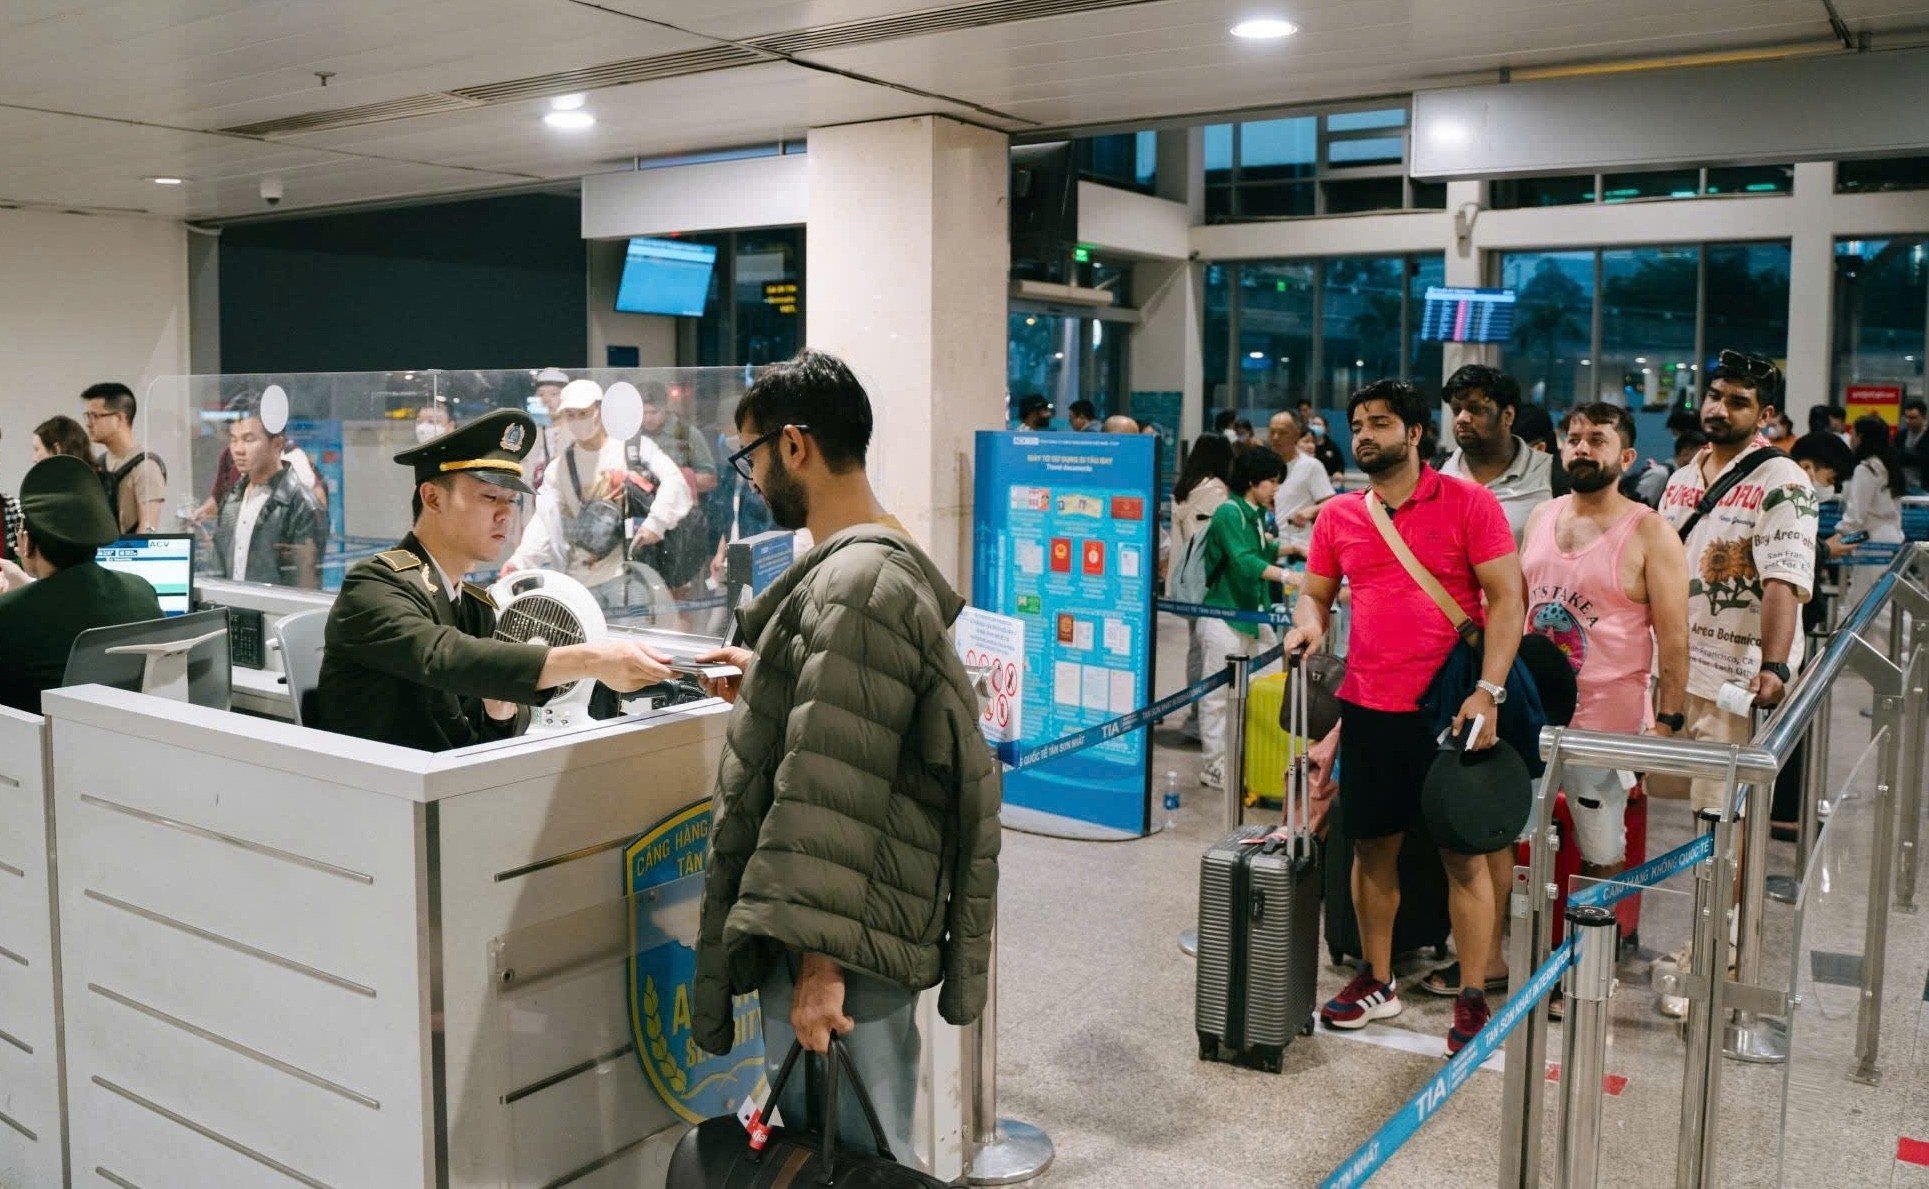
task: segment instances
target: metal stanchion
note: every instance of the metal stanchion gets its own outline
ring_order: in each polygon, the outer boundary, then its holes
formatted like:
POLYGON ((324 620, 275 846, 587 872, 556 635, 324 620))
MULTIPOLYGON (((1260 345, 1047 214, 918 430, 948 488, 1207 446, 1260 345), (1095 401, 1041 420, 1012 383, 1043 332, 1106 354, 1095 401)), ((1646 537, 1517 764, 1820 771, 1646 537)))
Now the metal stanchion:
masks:
MULTIPOLYGON (((1226 799, 1226 829, 1229 834, 1243 826, 1245 716, 1250 682, 1251 658, 1241 655, 1228 655, 1226 659, 1229 678, 1226 718, 1223 729, 1224 751, 1221 760, 1222 789, 1226 799)), ((1197 957, 1198 933, 1195 927, 1182 930, 1179 940, 1180 949, 1187 955, 1197 957)))
MULTIPOLYGON (((1709 1036, 1714 1014, 1704 994, 1694 994, 1688 1007, 1688 1064, 1682 1073, 1682 1123, 1674 1167, 1674 1188, 1695 1189, 1701 1184, 1701 1141, 1707 1128, 1709 1064, 1717 1064, 1709 1036)), ((1694 945, 1688 958, 1688 970, 1673 976, 1680 984, 1668 994, 1686 994, 1695 989, 1685 985, 1707 969, 1707 955, 1713 954, 1720 926, 1715 919, 1715 878, 1721 875, 1721 811, 1717 809, 1702 809, 1695 818, 1702 836, 1715 835, 1715 853, 1694 868, 1694 945)))
MULTIPOLYGON (((1913 623, 1911 649, 1904 667, 1902 720, 1905 732, 1899 786, 1899 845, 1896 879, 1897 910, 1914 913, 1920 856, 1919 847, 1925 756, 1925 735, 1929 733, 1929 699, 1924 694, 1929 685, 1929 623, 1918 617, 1913 623)), ((1900 604, 1892 608, 1892 614, 1901 615, 1900 604)))
POLYGON ((1569 974, 1561 1075, 1563 1094, 1562 1125, 1560 1134, 1561 1184, 1565 1189, 1592 1189, 1597 1184, 1610 997, 1613 988, 1618 944, 1618 918, 1606 908, 1582 906, 1567 909, 1568 935, 1574 939, 1578 957, 1569 974))
MULTIPOLYGON (((1825 696, 1807 727, 1803 739, 1794 875, 1770 876, 1766 882, 1767 896, 1780 903, 1795 904, 1799 895, 1801 879, 1806 872, 1820 823, 1819 805, 1827 796, 1827 756, 1831 699, 1825 696)), ((1807 633, 1805 654, 1812 664, 1820 657, 1827 644, 1828 633, 1819 627, 1807 633)))
MULTIPOLYGON (((1509 903, 1510 924, 1509 955, 1511 993, 1519 993, 1526 979, 1543 965, 1552 951, 1552 905, 1560 893, 1552 874, 1559 839, 1552 821, 1552 801, 1561 783, 1564 761, 1557 732, 1530 821, 1529 865, 1515 868, 1513 891, 1509 903)), ((1544 1010, 1530 1012, 1506 1042, 1502 1112, 1503 1128, 1499 1180, 1500 1189, 1523 1189, 1541 1184, 1545 1054, 1549 1025, 1544 1010)))
POLYGON ((1886 946, 1893 878, 1896 789, 1901 757, 1900 725, 1904 699, 1895 695, 1880 695, 1875 702, 1874 729, 1883 740, 1878 759, 1878 780, 1875 789, 1873 843, 1864 951, 1862 957, 1856 1040, 1856 1065, 1850 1079, 1870 1086, 1880 1083, 1879 1051, 1886 946))
MULTIPOLYGON (((1760 982, 1763 919, 1766 905, 1766 875, 1770 835, 1768 822, 1772 814, 1773 782, 1757 781, 1746 786, 1741 850, 1737 862, 1738 879, 1734 957, 1737 983, 1752 987, 1760 982)), ((1741 1061, 1758 1064, 1776 1064, 1788 1059, 1788 1035, 1786 1021, 1752 1011, 1738 1011, 1723 1029, 1723 1051, 1741 1061)), ((1708 970, 1711 978, 1718 981, 1726 976, 1726 937, 1722 938, 1724 957, 1708 970)))
POLYGON ((1047 1170, 1056 1152, 1048 1136, 1036 1126, 997 1116, 997 960, 998 938, 994 924, 987 975, 988 987, 986 1004, 977 1022, 974 1050, 974 1081, 972 1107, 974 1153, 967 1170, 967 1182, 974 1185, 1008 1185, 1031 1180, 1047 1170))

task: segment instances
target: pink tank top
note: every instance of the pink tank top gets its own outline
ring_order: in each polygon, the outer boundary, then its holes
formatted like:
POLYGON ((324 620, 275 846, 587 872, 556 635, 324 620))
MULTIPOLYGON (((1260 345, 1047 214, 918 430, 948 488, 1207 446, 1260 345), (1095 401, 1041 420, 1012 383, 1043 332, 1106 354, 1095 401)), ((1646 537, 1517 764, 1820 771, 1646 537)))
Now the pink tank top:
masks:
POLYGON ((1561 648, 1577 673, 1578 703, 1572 723, 1576 728, 1625 733, 1638 732, 1651 723, 1650 679, 1654 655, 1650 608, 1626 596, 1620 578, 1623 550, 1643 518, 1657 513, 1638 505, 1591 544, 1577 553, 1564 553, 1557 544, 1557 525, 1572 496, 1557 498, 1523 548, 1522 563, 1527 590, 1527 630, 1545 636, 1561 648))

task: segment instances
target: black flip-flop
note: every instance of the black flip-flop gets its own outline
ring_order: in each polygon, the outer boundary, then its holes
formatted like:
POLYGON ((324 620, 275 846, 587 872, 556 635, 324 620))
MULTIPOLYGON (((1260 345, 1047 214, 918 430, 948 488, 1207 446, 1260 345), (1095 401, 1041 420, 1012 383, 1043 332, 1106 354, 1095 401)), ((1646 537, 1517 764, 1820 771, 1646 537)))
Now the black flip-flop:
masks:
MULTIPOLYGON (((1418 989, 1432 995, 1449 998, 1456 997, 1461 992, 1460 964, 1455 962, 1438 969, 1426 976, 1416 984, 1418 989), (1448 978, 1452 979, 1451 987, 1446 983, 1448 978)), ((1487 994, 1505 993, 1509 986, 1509 976, 1487 979, 1482 989, 1487 994)))

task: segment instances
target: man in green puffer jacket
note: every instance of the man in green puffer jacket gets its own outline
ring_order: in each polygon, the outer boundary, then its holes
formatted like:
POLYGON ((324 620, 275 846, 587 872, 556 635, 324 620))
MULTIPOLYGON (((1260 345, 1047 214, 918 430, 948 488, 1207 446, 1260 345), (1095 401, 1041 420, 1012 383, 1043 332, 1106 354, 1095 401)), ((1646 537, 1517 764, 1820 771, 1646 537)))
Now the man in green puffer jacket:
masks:
MULTIPOLYGON (((915 1162, 911 1138, 920 1044, 915 1017, 916 993, 941 982, 941 1015, 957 1026, 976 1020, 985 1003, 999 846, 1000 779, 979 730, 976 698, 947 633, 964 604, 925 554, 877 503, 863 465, 873 426, 869 398, 846 366, 831 356, 808 351, 763 373, 735 411, 740 444, 730 463, 761 492, 780 528, 807 528, 816 545, 738 616, 746 648, 725 648, 710 656, 745 669, 726 739, 719 773, 698 950, 693 1019, 696 1043, 720 1055, 732 1047, 731 997, 759 991, 771 1077, 794 1039, 821 1053, 833 1032, 844 1036, 898 1158, 915 1162)), ((840 1135, 861 1149, 873 1142, 854 1097, 840 1095, 840 1135)), ((805 1120, 803 1079, 794 1077, 780 1106, 790 1120, 805 1120)))

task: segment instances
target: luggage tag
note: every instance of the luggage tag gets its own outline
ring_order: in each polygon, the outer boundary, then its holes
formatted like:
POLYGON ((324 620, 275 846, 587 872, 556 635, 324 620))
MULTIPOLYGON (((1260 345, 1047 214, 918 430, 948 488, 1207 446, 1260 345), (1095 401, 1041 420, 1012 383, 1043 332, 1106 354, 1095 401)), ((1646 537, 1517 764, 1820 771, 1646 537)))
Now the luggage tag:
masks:
POLYGON ((771 1104, 769 1121, 765 1119, 763 1109, 752 1096, 747 1096, 736 1112, 737 1119, 744 1127, 749 1136, 750 1147, 754 1151, 761 1151, 768 1143, 773 1127, 781 1125, 781 1115, 775 1105, 771 1104))

